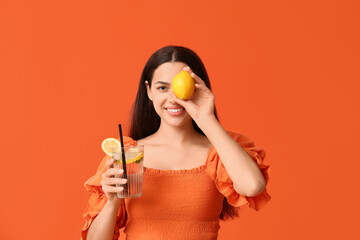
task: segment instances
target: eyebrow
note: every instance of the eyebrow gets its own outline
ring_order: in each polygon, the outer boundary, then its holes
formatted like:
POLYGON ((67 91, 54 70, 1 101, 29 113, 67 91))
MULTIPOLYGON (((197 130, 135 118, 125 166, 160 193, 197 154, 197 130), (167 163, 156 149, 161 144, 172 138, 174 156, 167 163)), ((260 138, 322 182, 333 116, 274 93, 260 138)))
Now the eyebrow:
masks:
POLYGON ((158 84, 170 85, 168 82, 160 81, 157 82, 153 85, 158 84))

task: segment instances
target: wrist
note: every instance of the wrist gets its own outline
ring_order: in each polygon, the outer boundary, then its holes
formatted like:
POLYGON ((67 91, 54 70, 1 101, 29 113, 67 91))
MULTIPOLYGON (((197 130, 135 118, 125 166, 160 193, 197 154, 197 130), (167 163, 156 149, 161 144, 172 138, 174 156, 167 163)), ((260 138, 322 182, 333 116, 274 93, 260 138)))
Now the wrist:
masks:
POLYGON ((206 132, 210 130, 213 127, 221 123, 216 119, 215 115, 211 115, 211 116, 204 117, 199 119, 196 121, 195 121, 200 129, 206 134, 206 132))
POLYGON ((122 199, 118 199, 114 200, 107 200, 107 201, 105 205, 109 208, 111 208, 115 210, 118 210, 124 200, 122 199))

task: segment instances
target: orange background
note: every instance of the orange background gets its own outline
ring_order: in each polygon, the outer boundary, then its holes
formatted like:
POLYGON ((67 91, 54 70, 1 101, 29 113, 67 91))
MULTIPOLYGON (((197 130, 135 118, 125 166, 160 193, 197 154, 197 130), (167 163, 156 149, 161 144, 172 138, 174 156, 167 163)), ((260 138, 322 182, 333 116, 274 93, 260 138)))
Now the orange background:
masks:
POLYGON ((154 51, 168 44, 183 45, 195 50, 203 60, 210 76, 221 122, 225 129, 240 132, 251 138, 267 152, 266 163, 271 164, 269 191, 273 198, 265 208, 258 212, 244 208, 239 219, 221 224, 219 239, 360 239, 358 228, 359 203, 358 182, 359 157, 357 151, 359 143, 359 92, 360 88, 359 79, 359 1, 176 1, 96 1, 92 0, 44 1, 14 1, 4 0, 0 2, 1 158, 0 239, 79 239, 83 223, 82 214, 89 196, 82 184, 93 174, 104 155, 99 146, 105 137, 118 137, 117 123, 128 125, 128 114, 135 95, 143 66, 154 51))

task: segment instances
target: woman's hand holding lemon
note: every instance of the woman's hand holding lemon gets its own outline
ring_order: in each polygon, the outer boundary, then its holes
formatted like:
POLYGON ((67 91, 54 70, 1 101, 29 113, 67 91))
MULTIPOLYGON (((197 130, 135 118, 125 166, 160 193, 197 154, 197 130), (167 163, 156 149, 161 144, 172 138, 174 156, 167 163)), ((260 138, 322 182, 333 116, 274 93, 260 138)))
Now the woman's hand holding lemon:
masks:
MULTIPOLYGON (((191 96, 191 92, 192 86, 187 86, 185 92, 181 89, 180 84, 173 85, 172 88, 173 91, 168 92, 175 102, 183 106, 185 109, 198 125, 202 121, 206 121, 210 118, 215 118, 214 111, 214 102, 215 98, 213 93, 207 87, 203 80, 191 71, 190 67, 185 67, 184 71, 188 72, 195 81, 195 90, 191 96), (179 93, 185 96, 189 96, 190 95, 189 99, 182 100, 175 96, 180 94, 179 93)), ((192 85, 190 80, 189 82, 188 79, 184 79, 185 85, 192 85)), ((187 78, 185 73, 183 76, 187 78)))

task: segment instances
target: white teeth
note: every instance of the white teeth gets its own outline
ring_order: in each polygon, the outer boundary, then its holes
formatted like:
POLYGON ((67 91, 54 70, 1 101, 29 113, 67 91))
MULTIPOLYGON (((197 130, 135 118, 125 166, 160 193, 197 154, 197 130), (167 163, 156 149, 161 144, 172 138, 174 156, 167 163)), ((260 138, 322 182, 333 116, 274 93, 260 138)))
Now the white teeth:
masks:
POLYGON ((184 109, 181 109, 183 108, 179 109, 166 109, 170 112, 178 112, 184 109))

